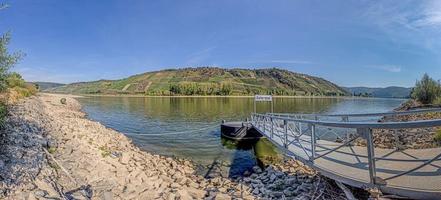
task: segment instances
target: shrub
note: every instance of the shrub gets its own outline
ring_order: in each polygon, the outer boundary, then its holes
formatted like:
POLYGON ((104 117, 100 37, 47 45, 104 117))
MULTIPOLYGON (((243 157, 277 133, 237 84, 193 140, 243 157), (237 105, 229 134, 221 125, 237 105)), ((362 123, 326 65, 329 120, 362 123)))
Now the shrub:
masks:
POLYGON ((19 60, 22 56, 22 54, 20 53, 15 53, 11 54, 8 52, 7 45, 8 45, 10 41, 10 37, 9 33, 5 34, 0 37, 0 92, 4 92, 8 87, 8 83, 7 79, 9 76, 9 72, 8 74, 9 69, 13 67, 19 60))
POLYGON ((25 82, 21 76, 21 75, 15 72, 8 74, 6 80, 8 87, 12 88, 13 87, 26 87, 26 83, 25 82))
POLYGON ((424 75, 420 81, 417 81, 415 86, 413 89, 411 96, 415 99, 424 104, 432 104, 437 98, 441 97, 441 84, 430 77, 426 74, 424 74, 424 75))
POLYGON ((436 98, 434 102, 433 103, 433 104, 438 105, 440 105, 441 107, 441 97, 437 97, 439 98, 436 98))
POLYGON ((441 142, 441 128, 437 130, 435 134, 434 139, 436 142, 441 142))
POLYGON ((0 103, 0 127, 3 127, 5 118, 6 118, 7 112, 7 107, 4 103, 0 103))

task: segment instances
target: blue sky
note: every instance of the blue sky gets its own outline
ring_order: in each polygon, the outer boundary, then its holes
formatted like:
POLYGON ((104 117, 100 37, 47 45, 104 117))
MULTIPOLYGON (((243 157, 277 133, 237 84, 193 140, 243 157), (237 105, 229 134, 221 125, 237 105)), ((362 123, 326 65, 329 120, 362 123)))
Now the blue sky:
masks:
POLYGON ((10 30, 12 35, 11 50, 25 52, 26 56, 15 69, 30 81, 50 81, 67 83, 100 79, 115 79, 148 71, 189 66, 245 67, 250 68, 277 67, 322 77, 344 86, 412 86, 425 71, 437 79, 441 79, 441 1, 305 1, 261 1, 249 0, 196 1, 98 0, 94 1, 80 0, 70 1, 48 0, 5 0, 11 7, 0 11, 0 34, 10 30))

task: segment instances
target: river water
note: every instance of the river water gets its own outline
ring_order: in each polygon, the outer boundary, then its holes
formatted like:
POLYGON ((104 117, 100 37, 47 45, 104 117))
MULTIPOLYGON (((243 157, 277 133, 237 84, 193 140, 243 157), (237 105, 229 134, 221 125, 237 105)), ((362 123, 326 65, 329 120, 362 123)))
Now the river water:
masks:
MULTIPOLYGON (((190 159, 203 166, 209 166, 215 163, 221 163, 227 169, 226 173, 231 176, 237 175, 257 164, 260 155, 264 154, 273 155, 278 151, 266 140, 259 141, 249 147, 221 139, 219 125, 222 120, 231 121, 245 120, 253 111, 253 99, 244 97, 88 97, 78 99, 83 106, 83 110, 87 113, 90 119, 100 122, 106 126, 123 133, 130 137, 137 146, 146 151, 168 156, 173 156, 190 159)), ((274 112, 287 113, 360 113, 387 112, 399 106, 405 99, 381 99, 369 98, 365 99, 353 98, 274 98, 274 112)), ((271 107, 270 103, 262 102, 257 104, 257 112, 269 112, 271 107)))

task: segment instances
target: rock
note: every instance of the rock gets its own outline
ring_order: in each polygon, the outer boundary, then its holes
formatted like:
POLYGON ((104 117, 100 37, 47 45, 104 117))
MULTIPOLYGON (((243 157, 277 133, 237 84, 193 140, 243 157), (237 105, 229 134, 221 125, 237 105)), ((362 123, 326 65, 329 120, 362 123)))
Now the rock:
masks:
POLYGON ((283 192, 275 191, 271 193, 271 196, 278 198, 282 197, 284 194, 283 192))
POLYGON ((186 189, 191 196, 196 199, 202 199, 205 195, 205 191, 193 188, 186 188, 186 189))
POLYGON ((113 200, 113 193, 110 191, 104 191, 103 193, 102 200, 113 200))
POLYGON ((293 196, 297 193, 293 192, 295 191, 291 189, 293 188, 288 188, 286 189, 282 192, 286 195, 285 196, 291 197, 289 196, 293 196))
POLYGON ((258 166, 255 166, 252 168, 254 172, 258 174, 262 173, 262 169, 258 166))
POLYGON ((130 158, 130 154, 125 152, 124 151, 121 155, 120 159, 120 163, 127 165, 129 162, 130 158))
POLYGON ((275 174, 272 174, 269 179, 270 182, 274 182, 277 177, 275 174))
POLYGON ((43 190, 38 190, 34 192, 35 196, 40 197, 46 197, 48 194, 49 193, 43 190))
POLYGON ((285 180, 285 184, 289 185, 293 185, 297 183, 297 178, 293 177, 291 177, 285 180))
POLYGON ((261 192, 260 191, 259 188, 256 187, 252 192, 252 194, 257 195, 261 192))
POLYGON ((215 200, 230 200, 231 198, 229 195, 221 193, 220 193, 216 195, 215 200))

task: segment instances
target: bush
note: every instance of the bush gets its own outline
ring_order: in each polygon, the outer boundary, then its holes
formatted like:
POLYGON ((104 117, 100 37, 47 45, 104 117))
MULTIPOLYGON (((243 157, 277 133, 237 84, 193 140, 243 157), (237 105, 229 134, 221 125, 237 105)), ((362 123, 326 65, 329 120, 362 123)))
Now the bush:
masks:
POLYGON ((7 107, 4 103, 0 103, 0 127, 3 127, 4 123, 7 113, 7 107))
POLYGON ((18 61, 22 56, 22 54, 20 53, 15 53, 11 54, 8 52, 7 45, 8 45, 10 41, 10 37, 9 33, 5 34, 0 37, 0 92, 4 92, 8 87, 8 83, 9 73, 8 74, 9 69, 13 67, 18 61))
POLYGON ((417 81, 415 86, 413 89, 411 96, 415 99, 424 104, 432 104, 437 98, 441 97, 441 84, 430 77, 426 74, 424 74, 424 75, 420 81, 417 81))
POLYGON ((438 105, 440 105, 441 107, 441 97, 439 97, 436 99, 435 100, 433 103, 433 104, 438 105))
POLYGON ((438 129, 435 134, 434 139, 436 142, 441 142, 441 129, 438 129))

